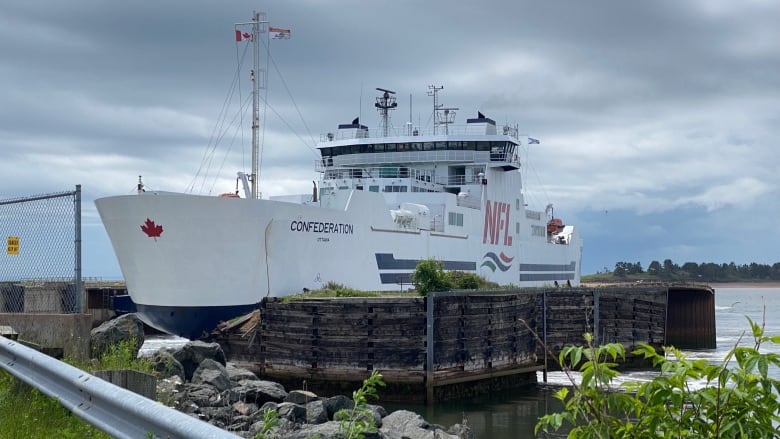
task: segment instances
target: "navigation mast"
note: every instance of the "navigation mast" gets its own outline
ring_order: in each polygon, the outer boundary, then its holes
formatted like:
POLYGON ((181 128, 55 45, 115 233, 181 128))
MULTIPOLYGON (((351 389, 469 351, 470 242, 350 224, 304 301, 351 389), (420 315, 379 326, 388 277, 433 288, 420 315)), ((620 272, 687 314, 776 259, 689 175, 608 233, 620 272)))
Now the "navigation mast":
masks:
POLYGON ((237 23, 235 27, 242 26, 251 25, 251 33, 245 33, 241 34, 236 29, 236 41, 242 41, 242 39, 249 39, 252 45, 253 66, 250 72, 250 77, 252 84, 252 119, 251 123, 252 139, 252 166, 251 175, 242 177, 248 179, 250 183, 250 188, 246 198, 253 199, 257 199, 259 194, 258 190, 259 172, 259 134, 260 120, 259 111, 260 89, 265 87, 264 83, 266 78, 264 71, 260 69, 260 37, 264 30, 264 26, 268 23, 264 13, 254 11, 251 22, 245 23, 237 23))
POLYGON ((455 113, 460 108, 454 107, 443 107, 443 104, 438 104, 438 92, 444 88, 443 86, 430 85, 428 95, 433 97, 433 117, 434 115, 433 134, 437 135, 437 125, 444 125, 444 134, 448 135, 448 125, 454 123, 455 113))
MULTIPOLYGON (((259 93, 261 85, 258 75, 261 74, 259 66, 260 50, 260 46, 259 41, 262 30, 262 24, 267 22, 266 20, 260 21, 261 14, 255 11, 253 14, 252 26, 253 64, 253 69, 251 73, 253 109, 252 114, 252 169, 250 177, 251 183, 251 199, 258 199, 259 161, 259 93)), ((265 13, 262 17, 265 18, 265 13)))
POLYGON ((396 93, 393 91, 377 87, 377 91, 383 92, 382 96, 376 98, 375 106, 380 113, 380 123, 384 138, 388 136, 389 126, 389 110, 393 110, 397 108, 396 96, 391 96, 396 93))

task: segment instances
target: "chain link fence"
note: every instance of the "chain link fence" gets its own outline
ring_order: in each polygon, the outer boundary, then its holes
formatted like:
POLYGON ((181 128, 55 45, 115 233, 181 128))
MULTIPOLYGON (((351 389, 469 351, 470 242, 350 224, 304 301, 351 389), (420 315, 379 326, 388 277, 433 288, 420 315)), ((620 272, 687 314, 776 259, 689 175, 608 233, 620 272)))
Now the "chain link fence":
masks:
POLYGON ((43 195, 0 200, 0 238, 6 240, 0 254, 0 313, 80 313, 85 311, 82 295, 81 272, 81 186, 77 185, 75 191, 62 192, 43 195))

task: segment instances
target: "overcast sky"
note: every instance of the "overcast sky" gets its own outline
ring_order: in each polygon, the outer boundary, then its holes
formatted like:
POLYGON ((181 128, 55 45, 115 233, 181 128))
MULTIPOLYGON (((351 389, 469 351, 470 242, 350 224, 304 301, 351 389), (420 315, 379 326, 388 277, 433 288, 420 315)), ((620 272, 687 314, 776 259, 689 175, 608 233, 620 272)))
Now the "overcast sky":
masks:
MULTIPOLYGON (((444 86, 439 103, 458 108, 457 119, 461 123, 479 111, 501 123, 519 123, 520 132, 542 141, 527 148, 524 166, 528 202, 537 210, 552 202, 557 216, 578 227, 584 237, 583 274, 614 267, 616 261, 641 262, 644 268, 653 260, 683 262, 780 262, 778 223, 780 216, 778 142, 780 131, 780 2, 772 0, 604 1, 370 1, 313 0, 257 1, 3 1, 0 11, 0 199, 67 190, 83 185, 84 276, 117 277, 121 274, 92 202, 97 197, 132 193, 140 174, 149 188, 214 194, 233 190, 236 170, 249 170, 249 135, 236 134, 234 113, 228 113, 219 148, 202 165, 245 45, 234 42, 234 23, 248 21, 254 8, 266 12, 272 26, 292 29, 291 40, 272 40, 261 188, 265 196, 308 192, 314 178, 314 144, 320 135, 360 115, 363 123, 375 127, 374 88, 385 87, 398 92, 399 111, 393 113, 393 125, 402 126, 410 117, 422 127, 430 122, 429 84, 444 86)), ((243 76, 236 102, 248 98, 249 82, 243 76)))

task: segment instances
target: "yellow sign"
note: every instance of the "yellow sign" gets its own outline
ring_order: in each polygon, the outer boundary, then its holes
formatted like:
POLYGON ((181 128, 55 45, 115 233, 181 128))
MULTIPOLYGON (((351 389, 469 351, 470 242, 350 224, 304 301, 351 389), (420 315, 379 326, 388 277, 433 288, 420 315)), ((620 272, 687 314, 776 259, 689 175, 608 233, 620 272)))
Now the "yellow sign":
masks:
POLYGON ((20 238, 17 236, 9 236, 7 239, 7 254, 12 255, 18 255, 20 246, 20 238))

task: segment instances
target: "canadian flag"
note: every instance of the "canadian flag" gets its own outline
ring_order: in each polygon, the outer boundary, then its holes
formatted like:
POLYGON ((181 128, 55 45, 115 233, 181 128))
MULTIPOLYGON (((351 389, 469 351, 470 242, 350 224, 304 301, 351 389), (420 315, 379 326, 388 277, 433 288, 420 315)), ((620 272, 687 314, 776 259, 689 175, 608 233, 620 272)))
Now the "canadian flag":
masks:
POLYGON ((242 33, 240 30, 235 30, 235 38, 236 42, 239 42, 245 39, 251 40, 252 38, 252 34, 245 32, 242 33))

